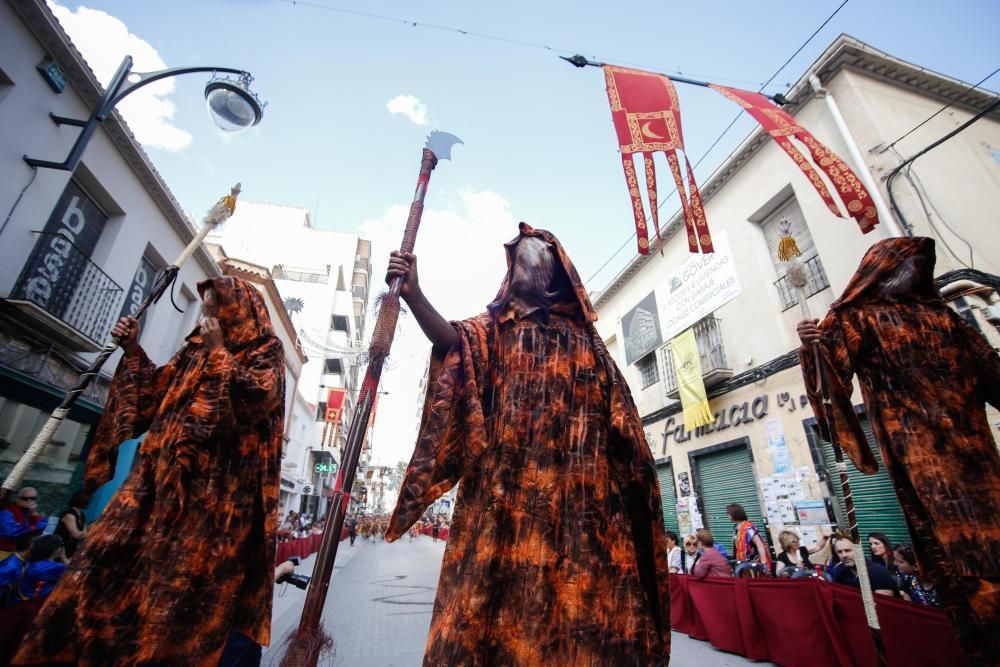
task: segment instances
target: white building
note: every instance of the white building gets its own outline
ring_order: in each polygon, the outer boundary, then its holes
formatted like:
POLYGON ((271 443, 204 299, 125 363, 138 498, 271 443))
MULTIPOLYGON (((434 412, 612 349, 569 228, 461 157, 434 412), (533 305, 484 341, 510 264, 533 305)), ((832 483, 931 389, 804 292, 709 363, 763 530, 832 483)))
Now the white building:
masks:
MULTIPOLYGON (((104 91, 43 0, 11 0, 0 3, 0 207, 6 215, 0 223, 0 474, 6 476, 53 409, 107 339, 113 322, 148 292, 156 273, 174 260, 194 235, 195 229, 120 116, 114 111, 94 134, 74 172, 30 168, 22 156, 59 162, 65 158, 78 135, 79 128, 54 125, 48 114, 86 120, 104 91)), ((40 490, 40 510, 51 513, 61 510, 70 492, 79 487, 86 447, 102 412, 109 381, 120 357, 116 354, 105 366, 102 375, 78 403, 26 480, 40 490)), ((174 289, 174 299, 185 312, 178 314, 166 297, 144 317, 140 342, 155 363, 168 361, 200 313, 195 285, 220 270, 202 248, 182 267, 174 289)), ((120 451, 118 485, 127 471, 136 446, 133 440, 120 451)), ((233 182, 219 180, 219 196, 226 194, 233 182)), ((205 211, 215 202, 203 202, 205 211)))
MULTIPOLYGON (((757 129, 702 186, 708 223, 722 247, 715 257, 690 257, 679 214, 668 223, 663 252, 636 258, 593 299, 599 313, 598 330, 629 383, 657 461, 667 527, 686 534, 698 525, 697 513, 726 545, 732 529, 723 509, 727 503, 740 502, 756 522, 767 520, 772 545, 784 527, 812 537, 815 528, 798 520, 795 509, 817 508, 829 523, 845 525, 838 484, 833 484, 831 446, 819 438, 798 365, 795 326, 802 316, 785 282, 785 269, 776 256, 779 221, 790 221, 809 273, 808 302, 813 314, 823 315, 853 275, 867 247, 907 224, 880 205, 881 226, 863 236, 854 222, 833 216, 798 168, 764 131, 757 129), (684 430, 669 339, 693 326, 715 423, 690 432, 684 430), (655 328, 632 326, 640 312, 654 315, 655 328), (710 302, 706 312, 696 306, 704 298, 710 302), (691 288, 706 275, 715 279, 691 288)), ((885 179, 891 169, 995 102, 998 96, 885 54, 848 36, 840 36, 789 90, 787 111, 861 175, 871 174, 873 194, 888 202, 885 179), (954 105, 887 150, 888 146, 949 102, 954 105)), ((1000 208, 1000 111, 993 112, 914 163, 908 178, 899 178, 892 188, 911 233, 937 240, 937 276, 968 264, 991 274, 1000 274, 996 213, 1000 208)), ((905 522, 886 474, 865 477, 850 467, 862 535, 880 529, 896 541, 908 540, 905 522)), ((947 289, 955 305, 998 347, 996 292, 956 282, 947 289)), ((863 411, 859 391, 854 398, 863 411)))
MULTIPOLYGON (((235 215, 210 235, 209 240, 222 246, 227 255, 268 268, 294 326, 301 349, 311 362, 303 367, 298 392, 315 408, 308 437, 290 442, 282 468, 283 512, 293 509, 319 515, 325 510, 325 496, 333 487, 357 393, 363 369, 359 364, 371 276, 370 242, 352 234, 315 229, 306 209, 264 203, 241 201, 235 215), (346 402, 339 424, 327 425, 323 422, 329 390, 347 388, 346 402)), ((303 428, 300 404, 293 402, 293 417, 303 428)))

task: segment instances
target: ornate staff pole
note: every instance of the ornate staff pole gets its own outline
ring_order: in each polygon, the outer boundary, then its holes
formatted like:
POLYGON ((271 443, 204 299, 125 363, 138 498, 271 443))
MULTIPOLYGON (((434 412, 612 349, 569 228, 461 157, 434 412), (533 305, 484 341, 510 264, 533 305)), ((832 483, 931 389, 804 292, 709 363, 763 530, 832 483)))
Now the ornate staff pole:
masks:
MULTIPOLYGON (((90 366, 80 376, 76 384, 67 392, 59 406, 54 410, 30 446, 20 458, 0 489, 0 504, 5 503, 10 495, 19 487, 25 475, 51 440, 76 401, 97 376, 102 366, 120 345, 118 339, 113 338, 99 353, 90 366)), ((201 229, 183 250, 174 263, 164 269, 154 284, 148 297, 141 303, 134 315, 138 320, 150 306, 157 302, 176 279, 180 266, 186 262, 201 244, 209 232, 233 214, 241 187, 238 182, 231 190, 230 194, 219 200, 206 215, 201 229)))
MULTIPOLYGON (((860 535, 846 463, 834 425, 834 411, 829 392, 826 365, 818 342, 811 345, 817 372, 814 387, 818 387, 821 396, 841 486, 858 575, 861 595, 866 618, 876 649, 879 665, 884 667, 888 665, 885 648, 881 636, 880 627, 860 535)), ((808 278, 805 266, 799 259, 801 253, 790 233, 790 223, 784 219, 778 226, 782 236, 778 251, 780 260, 786 263, 788 280, 792 286, 804 320, 812 319, 805 292, 808 278)))
MULTIPOLYGON (((286 639, 286 652, 280 664, 284 667, 315 667, 320 652, 332 642, 319 625, 330 583, 350 495, 384 362, 392 343, 399 314, 399 296, 402 285, 402 276, 392 280, 389 291, 382 299, 369 351, 369 362, 359 394, 357 406, 350 423, 344 456, 326 518, 325 529, 298 628, 286 639)), ((463 143, 457 136, 433 130, 428 137, 423 153, 417 184, 400 247, 401 252, 412 252, 422 215, 424 198, 431 174, 439 159, 451 159, 450 152, 455 143, 463 143)))

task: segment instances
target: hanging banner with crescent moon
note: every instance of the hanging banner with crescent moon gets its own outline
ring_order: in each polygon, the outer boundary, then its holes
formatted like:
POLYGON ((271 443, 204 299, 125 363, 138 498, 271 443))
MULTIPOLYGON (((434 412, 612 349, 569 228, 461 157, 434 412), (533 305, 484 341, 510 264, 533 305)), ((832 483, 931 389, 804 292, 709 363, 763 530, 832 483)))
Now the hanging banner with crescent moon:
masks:
POLYGON ((864 234, 872 231, 879 221, 872 197, 855 173, 841 158, 816 139, 789 114, 758 93, 709 84, 711 88, 738 104, 758 122, 797 165, 808 179, 831 212, 838 217, 847 217, 841 211, 826 185, 806 156, 789 140, 793 137, 808 149, 814 163, 825 173, 836 187, 837 192, 850 217, 855 219, 864 234))
POLYGON ((688 187, 684 185, 677 153, 684 150, 678 99, 673 82, 665 75, 610 65, 603 65, 613 120, 620 146, 621 158, 632 203, 638 242, 638 252, 644 255, 650 252, 645 210, 640 193, 633 155, 640 152, 644 160, 644 173, 653 223, 662 254, 662 243, 659 226, 655 168, 653 158, 655 152, 663 152, 672 173, 682 205, 690 252, 712 253, 713 248, 702 201, 690 163, 685 157, 688 187))

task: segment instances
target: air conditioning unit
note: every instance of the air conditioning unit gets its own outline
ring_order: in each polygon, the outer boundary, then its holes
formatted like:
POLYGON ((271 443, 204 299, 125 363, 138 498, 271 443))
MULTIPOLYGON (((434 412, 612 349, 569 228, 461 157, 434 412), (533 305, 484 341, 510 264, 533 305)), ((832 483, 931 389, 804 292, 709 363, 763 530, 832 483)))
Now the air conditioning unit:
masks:
POLYGON ((303 495, 312 495, 313 491, 313 489, 312 485, 305 485, 302 487, 302 491, 303 495))

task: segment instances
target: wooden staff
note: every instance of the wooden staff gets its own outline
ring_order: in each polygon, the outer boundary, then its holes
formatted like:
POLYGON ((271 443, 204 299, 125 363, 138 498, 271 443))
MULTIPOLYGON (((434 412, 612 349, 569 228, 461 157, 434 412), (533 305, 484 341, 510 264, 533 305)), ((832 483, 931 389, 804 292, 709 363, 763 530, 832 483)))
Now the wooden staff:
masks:
MULTIPOLYGON (((392 343, 399 314, 399 297, 403 280, 401 276, 394 279, 387 294, 382 299, 369 351, 369 361, 359 394, 356 410, 351 418, 343 460, 326 517, 325 529, 298 628, 286 639, 285 652, 280 664, 284 667, 315 667, 320 653, 334 643, 319 625, 330 583, 347 507, 384 362, 392 343)), ((450 150, 460 139, 450 134, 434 131, 429 135, 424 149, 416 188, 406 225, 400 250, 406 254, 413 251, 422 215, 424 198, 431 174, 439 159, 450 159, 450 150)))
MULTIPOLYGON (((888 663, 884 644, 881 637, 880 626, 862 545, 848 473, 848 469, 835 427, 834 410, 830 396, 826 365, 818 341, 810 345, 817 370, 814 386, 810 390, 819 389, 840 481, 858 575, 860 590, 866 618, 876 650, 879 665, 885 667, 888 663)), ((787 264, 786 274, 796 296, 804 320, 812 319, 805 292, 808 278, 804 264, 798 259, 800 252, 789 232, 788 221, 783 221, 782 231, 785 235, 779 245, 779 258, 787 264)))
MULTIPOLYGON (((20 486, 27 472, 50 442, 72 407, 81 395, 97 376, 101 368, 107 360, 119 347, 119 339, 113 338, 102 349, 89 367, 80 376, 76 384, 65 395, 63 400, 50 416, 32 443, 20 458, 0 489, 0 505, 6 503, 11 493, 20 486)), ((157 302, 176 279, 180 266, 190 258, 211 230, 227 219, 233 214, 241 187, 239 183, 231 189, 231 193, 218 201, 204 218, 202 228, 184 249, 172 265, 166 267, 154 284, 149 295, 140 305, 132 316, 139 320, 151 305, 157 302)))

